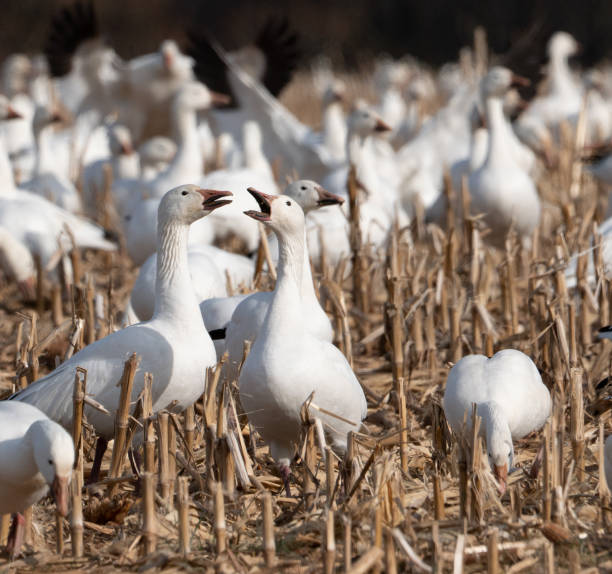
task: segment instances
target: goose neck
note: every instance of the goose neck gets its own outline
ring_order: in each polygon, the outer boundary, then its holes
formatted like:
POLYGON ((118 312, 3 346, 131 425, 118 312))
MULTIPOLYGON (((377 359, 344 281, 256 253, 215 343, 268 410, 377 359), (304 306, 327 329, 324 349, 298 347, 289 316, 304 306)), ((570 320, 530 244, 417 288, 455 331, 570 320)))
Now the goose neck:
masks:
POLYGON ((560 94, 569 91, 573 89, 573 84, 571 74, 566 56, 558 54, 554 54, 551 58, 550 63, 550 72, 549 76, 550 86, 550 92, 554 94, 560 94))
POLYGON ((337 102, 331 102, 325 109, 323 113, 323 120, 324 142, 326 147, 331 150, 335 157, 340 157, 346 153, 346 124, 341 105, 337 102))
POLYGON ((187 249, 188 233, 189 228, 185 224, 170 220, 163 220, 158 223, 157 240, 157 265, 155 311, 154 317, 167 316, 177 318, 193 312, 198 305, 191 281, 188 265, 187 249))
POLYGON ((36 136, 37 148, 37 154, 35 168, 35 173, 39 175, 47 172, 52 171, 53 160, 53 156, 51 148, 52 126, 48 125, 39 130, 36 136))
POLYGON ((507 139, 506 120, 503 111, 503 103, 501 98, 497 97, 488 97, 486 101, 486 116, 489 133, 487 160, 487 164, 505 163, 509 157, 509 147, 507 139))
POLYGON ((482 418, 482 422, 481 433, 484 433, 488 445, 491 445, 497 437, 511 437, 509 427, 505 413, 501 405, 495 401, 489 401, 478 404, 477 414, 482 418))
POLYGON ((277 279, 273 298, 263 327, 271 337, 284 337, 288 331, 295 335, 297 329, 302 328, 303 323, 302 304, 301 300, 302 294, 302 286, 304 267, 304 235, 288 237, 283 234, 277 233, 279 246, 279 261, 277 279))
POLYGON ((10 191, 15 189, 15 182, 12 167, 5 144, 2 138, 0 138, 0 195, 7 195, 10 191))

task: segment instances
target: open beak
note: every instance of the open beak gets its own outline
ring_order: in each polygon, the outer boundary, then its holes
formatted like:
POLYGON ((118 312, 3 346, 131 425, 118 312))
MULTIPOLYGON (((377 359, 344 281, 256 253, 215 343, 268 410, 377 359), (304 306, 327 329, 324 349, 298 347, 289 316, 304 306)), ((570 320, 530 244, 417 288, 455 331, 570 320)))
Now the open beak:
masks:
POLYGON ((203 197, 203 208, 207 211, 212 211, 227 204, 231 203, 231 200, 224 200, 220 198, 233 196, 232 192, 228 191, 221 191, 205 189, 199 189, 197 190, 203 197))
POLYGON ((317 186, 316 190, 318 194, 319 198, 316 204, 320 207, 330 205, 340 205, 344 203, 344 198, 328 191, 321 186, 317 186))
POLYGON ((531 85, 531 83, 529 79, 525 77, 519 75, 513 74, 512 77, 512 85, 517 86, 521 86, 526 87, 531 85))
POLYGON ((391 131, 392 128, 385 122, 381 119, 379 117, 376 122, 375 129, 374 127, 375 132, 382 133, 386 132, 391 131))
POLYGON ((217 92, 211 91, 210 93, 213 106, 225 106, 231 104, 231 97, 225 94, 222 94, 217 92))
POLYGON ((63 517, 67 516, 68 512, 69 486, 70 478, 69 476, 61 477, 56 475, 52 484, 52 491, 58 511, 63 517))
POLYGON ((13 107, 9 105, 8 108, 7 115, 7 119, 22 119, 23 117, 20 113, 16 111, 13 107))
POLYGON ((505 493, 507 486, 508 466, 509 465, 505 464, 500 466, 494 466, 494 474, 499 484, 499 491, 501 496, 505 493))
POLYGON ((249 210, 244 212, 245 214, 254 219, 261 222, 266 222, 270 221, 271 209, 271 202, 278 197, 276 196, 266 194, 250 187, 246 190, 255 198, 261 210, 262 211, 249 210))

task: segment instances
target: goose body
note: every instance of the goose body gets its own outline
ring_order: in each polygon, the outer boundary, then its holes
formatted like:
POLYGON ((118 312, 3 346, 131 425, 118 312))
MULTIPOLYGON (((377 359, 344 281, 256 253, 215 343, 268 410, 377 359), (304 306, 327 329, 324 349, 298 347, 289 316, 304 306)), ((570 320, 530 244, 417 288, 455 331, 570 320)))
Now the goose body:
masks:
POLYGON ((454 365, 448 375, 443 403, 446 417, 452 429, 457 433, 462 433, 464 414, 468 414, 468 430, 471 425, 472 404, 476 402, 478 415, 482 417, 481 432, 486 441, 491 465, 495 470, 503 489, 507 474, 513 463, 513 440, 521 438, 543 426, 551 412, 551 397, 533 361, 525 354, 516 350, 509 349, 500 351, 490 358, 483 355, 467 355, 454 365))
POLYGON ((51 418, 66 427, 70 426, 72 419, 72 383, 77 365, 88 370, 88 393, 113 413, 110 417, 86 406, 86 416, 101 437, 108 438, 113 437, 114 414, 117 410, 120 390, 116 385, 121 376, 124 363, 132 353, 137 353, 142 359, 135 377, 133 392, 134 397, 143 389, 145 372, 153 373, 153 409, 174 408, 180 411, 194 402, 203 391, 206 369, 215 364, 215 351, 198 309, 198 302, 191 283, 187 260, 187 240, 189 225, 226 202, 216 200, 228 193, 200 189, 189 184, 169 191, 160 202, 158 228, 158 258, 154 316, 150 321, 136 324, 115 332, 87 346, 48 375, 13 396, 13 400, 25 402, 38 407, 51 418))
MULTIPOLYGON (((250 295, 238 304, 227 327, 225 349, 228 353, 228 360, 224 367, 224 376, 234 381, 238 375, 238 368, 243 355, 244 341, 254 341, 263 325, 273 298, 273 292, 259 292, 250 295)), ((303 245, 302 267, 300 290, 300 305, 303 312, 305 329, 316 338, 331 342, 333 337, 333 330, 329 319, 319 303, 314 290, 307 245, 304 240, 303 245)), ((305 180, 298 180, 285 188, 285 195, 295 201, 306 211, 311 211, 322 205, 340 204, 343 198, 329 193, 313 181, 305 180)))
POLYGON ((279 240, 279 265, 277 282, 265 320, 241 371, 239 382, 240 399, 250 421, 269 445, 272 455, 287 472, 292 454, 292 444, 298 441, 300 429, 300 408, 309 395, 314 392, 313 403, 343 417, 344 421, 311 408, 310 415, 320 418, 333 445, 338 451, 345 451, 348 431, 358 430, 367 412, 367 405, 361 386, 343 354, 333 344, 318 338, 309 332, 300 300, 304 251, 304 215, 298 204, 287 196, 273 197, 254 192, 262 211, 246 213, 272 227, 279 240))
POLYGON ((508 136, 509 126, 503 114, 503 96, 512 83, 514 78, 511 72, 505 68, 494 67, 483 80, 482 89, 485 100, 487 122, 489 133, 487 156, 482 166, 471 173, 468 181, 473 213, 484 213, 484 220, 491 231, 488 240, 498 247, 502 247, 509 229, 513 225, 522 241, 528 241, 540 219, 541 207, 539 197, 533 180, 515 159, 512 144, 508 136))

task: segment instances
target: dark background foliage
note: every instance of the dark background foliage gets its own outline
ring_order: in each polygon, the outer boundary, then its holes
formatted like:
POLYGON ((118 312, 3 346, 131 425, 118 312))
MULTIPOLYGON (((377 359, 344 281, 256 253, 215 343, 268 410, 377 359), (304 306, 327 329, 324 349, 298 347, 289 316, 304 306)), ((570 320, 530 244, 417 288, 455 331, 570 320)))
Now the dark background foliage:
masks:
MULTIPOLYGON (((95 3, 102 30, 123 57, 130 57, 155 49, 163 38, 172 37, 182 40, 186 26, 210 30, 228 49, 252 40, 260 25, 271 15, 285 14, 300 33, 306 62, 314 54, 325 52, 338 64, 350 67, 382 51, 399 56, 409 53, 436 66, 455 57, 460 46, 471 42, 474 27, 481 24, 487 29, 489 44, 494 52, 502 53, 514 48, 513 57, 519 64, 529 59, 539 60, 543 57, 546 39, 554 30, 563 29, 573 33, 583 45, 582 62, 586 66, 612 54, 612 0, 606 0, 264 0, 99 0, 95 3)), ((2 0, 2 17, 0 21, 0 58, 14 51, 34 52, 40 50, 47 32, 49 19, 58 6, 68 3, 64 0, 2 0)))

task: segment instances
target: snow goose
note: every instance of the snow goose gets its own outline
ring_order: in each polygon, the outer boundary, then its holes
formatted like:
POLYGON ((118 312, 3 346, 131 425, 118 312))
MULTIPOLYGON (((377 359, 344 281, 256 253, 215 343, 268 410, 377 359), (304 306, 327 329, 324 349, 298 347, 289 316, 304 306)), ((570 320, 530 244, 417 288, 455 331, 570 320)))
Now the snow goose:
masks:
POLYGON ((541 149, 549 144, 546 140, 542 141, 542 135, 548 130, 556 131, 562 122, 578 115, 582 102, 582 88, 573 76, 567 60, 579 50, 579 45, 571 35, 565 32, 557 32, 549 39, 548 48, 549 61, 547 73, 547 92, 543 95, 535 98, 518 119, 516 126, 517 132, 521 139, 536 149, 541 149))
POLYGON ((331 77, 329 83, 325 88, 323 93, 322 100, 323 113, 322 120, 322 134, 324 145, 328 149, 333 161, 342 162, 346 161, 346 152, 347 124, 342 105, 345 98, 346 89, 344 82, 336 78, 331 77))
MULTIPOLYGON (((44 267, 51 261, 59 246, 66 251, 71 250, 71 243, 66 232, 66 226, 70 229, 78 247, 108 250, 115 250, 116 246, 105 238, 105 233, 102 228, 86 220, 64 210, 39 195, 16 188, 8 156, 0 139, 0 225, 5 227, 15 238, 27 246, 33 255, 39 255, 44 267)), ((13 112, 5 98, 0 96, 0 119, 8 119, 13 112)))
POLYGON ((192 81, 185 84, 177 91, 172 100, 171 111, 173 128, 177 142, 177 151, 167 169, 159 174, 152 180, 146 183, 147 193, 154 197, 161 197, 167 189, 174 187, 184 181, 198 181, 202 176, 204 168, 203 163, 203 157, 197 127, 197 111, 209 109, 215 102, 225 101, 225 97, 211 92, 202 84, 198 82, 192 81))
POLYGON ((241 372, 239 382, 240 399, 250 421, 270 447, 271 454, 279 463, 287 491, 292 447, 300 438, 300 408, 314 391, 313 403, 343 418, 337 418, 313 409, 310 413, 321 420, 334 448, 339 451, 345 451, 348 431, 358 431, 367 413, 367 405, 362 388, 343 354, 334 345, 313 335, 307 327, 302 300, 302 278, 305 252, 303 211, 296 201, 287 196, 268 196, 252 191, 260 206, 260 211, 248 211, 247 215, 271 227, 277 236, 279 244, 279 263, 277 283, 265 319, 241 372))
POLYGON ((510 70, 500 67, 493 67, 481 82, 481 88, 486 108, 486 119, 489 132, 487 155, 484 164, 470 175, 468 182, 472 203, 471 208, 474 213, 483 213, 485 222, 490 230, 487 240, 498 247, 503 247, 509 228, 513 225, 522 241, 528 242, 533 231, 539 222, 541 209, 539 197, 533 180, 520 166, 516 160, 508 140, 508 125, 503 113, 503 96, 516 79, 510 70))
POLYGON ((0 514, 16 513, 8 545, 10 556, 14 557, 18 554, 23 540, 25 520, 20 513, 39 501, 50 489, 55 499, 58 511, 63 517, 68 514, 69 488, 74 460, 74 447, 72 439, 66 431, 37 408, 27 404, 2 401, 0 405, 0 458, 3 462, 0 468, 0 514))
POLYGON ((124 213, 124 205, 129 202, 131 193, 134 188, 132 181, 140 176, 140 164, 138 154, 134 152, 131 136, 128 128, 113 121, 106 121, 104 125, 109 145, 110 157, 104 158, 85 165, 82 175, 82 190, 85 204, 89 213, 94 214, 98 212, 100 203, 104 198, 105 188, 107 184, 106 177, 106 165, 110 170, 112 191, 116 208, 119 213, 124 213))
POLYGON ((31 300, 35 298, 35 284, 36 274, 34 262, 31 254, 27 246, 16 238, 4 227, 0 225, 0 267, 8 278, 16 282, 23 296, 27 299, 31 300))
POLYGON ((37 154, 33 177, 30 181, 21 183, 21 187, 48 199, 60 207, 73 213, 81 212, 81 201, 79 193, 74 185, 69 179, 59 176, 54 170, 53 165, 55 161, 56 146, 52 140, 54 128, 63 121, 62 115, 46 107, 37 107, 34 115, 33 126, 37 147, 37 154))
POLYGON ((463 429, 464 413, 468 414, 467 429, 471 427, 472 404, 476 402, 478 415, 482 418, 481 435, 485 438, 490 466, 498 480, 502 494, 506 487, 508 470, 512 468, 514 459, 513 440, 521 438, 543 426, 551 413, 551 397, 533 361, 519 350, 505 349, 488 358, 483 355, 468 355, 455 364, 448 375, 443 402, 446 417, 453 431, 459 434, 463 429))
POLYGON ((121 329, 87 346, 46 376, 14 395, 13 399, 37 406, 52 419, 66 427, 70 426, 72 419, 71 389, 76 366, 85 367, 88 372, 88 393, 112 412, 112 417, 86 407, 86 416, 102 440, 113 437, 114 414, 117 410, 120 390, 117 386, 126 360, 132 353, 137 353, 142 359, 134 381, 133 397, 143 389, 145 371, 154 374, 153 409, 176 408, 179 412, 194 402, 204 389, 206 369, 216 364, 214 347, 202 321, 187 264, 187 241, 189 225, 227 203, 228 192, 200 189, 193 185, 183 185, 167 192, 160 202, 158 220, 158 259, 154 315, 151 320, 121 329))
MULTIPOLYGON (((223 371, 223 376, 229 380, 237 380, 238 368, 242 357, 245 340, 254 341, 263 324, 273 297, 273 292, 256 292, 243 300, 236 297, 232 298, 236 306, 226 331, 225 348, 229 355, 223 371)), ((304 240, 304 253, 302 259, 303 268, 301 274, 300 294, 301 304, 305 320, 305 328, 315 337, 331 342, 333 337, 333 330, 329 319, 319 303, 314 289, 307 244, 304 240)), ((343 204, 343 198, 328 192, 315 182, 307 180, 299 180, 288 185, 285 190, 284 195, 294 200, 306 212, 310 212, 320 207, 343 204)), ((261 192, 251 187, 248 192, 257 200, 261 192)), ((273 197, 266 194, 262 195, 266 197, 273 197)))

